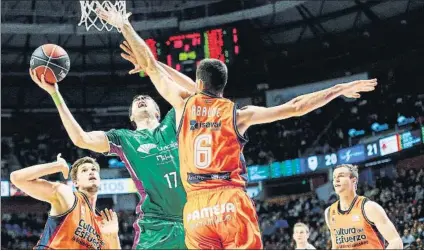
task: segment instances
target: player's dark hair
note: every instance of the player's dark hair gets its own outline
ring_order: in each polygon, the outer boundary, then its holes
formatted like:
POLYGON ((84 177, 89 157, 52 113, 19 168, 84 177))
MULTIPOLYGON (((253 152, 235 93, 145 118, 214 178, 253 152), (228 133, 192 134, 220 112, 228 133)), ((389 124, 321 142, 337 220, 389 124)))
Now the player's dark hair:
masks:
POLYGON ((129 116, 132 127, 136 129, 137 127, 136 123, 133 121, 131 121, 132 111, 132 106, 135 100, 141 97, 149 98, 150 99, 154 102, 155 106, 156 109, 158 113, 158 117, 157 118, 159 122, 161 115, 160 110, 158 105, 151 96, 147 95, 137 95, 133 97, 131 104, 129 107, 129 116))
POLYGON ((222 62, 216 59, 203 59, 197 67, 196 74, 196 78, 202 80, 204 84, 204 89, 215 94, 222 93, 226 85, 228 78, 228 73, 227 66, 222 62))

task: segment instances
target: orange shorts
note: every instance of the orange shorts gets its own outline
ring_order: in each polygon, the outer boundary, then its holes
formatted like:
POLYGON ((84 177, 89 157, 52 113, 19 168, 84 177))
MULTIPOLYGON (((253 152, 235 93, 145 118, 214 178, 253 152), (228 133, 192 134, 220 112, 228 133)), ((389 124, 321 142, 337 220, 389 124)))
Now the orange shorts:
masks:
POLYGON ((191 192, 187 194, 187 202, 184 209, 184 226, 186 234, 185 239, 186 245, 188 249, 263 249, 256 211, 252 201, 243 189, 234 187, 220 187, 222 188, 191 192))

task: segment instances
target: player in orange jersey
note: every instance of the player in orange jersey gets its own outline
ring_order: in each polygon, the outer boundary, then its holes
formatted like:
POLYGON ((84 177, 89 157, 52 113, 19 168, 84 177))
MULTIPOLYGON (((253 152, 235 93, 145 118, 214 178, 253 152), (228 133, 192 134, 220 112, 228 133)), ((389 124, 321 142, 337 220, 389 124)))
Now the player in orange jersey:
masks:
POLYGON ((78 160, 74 163, 70 172, 67 162, 59 154, 55 162, 37 165, 12 172, 10 177, 13 184, 30 196, 36 199, 50 203, 51 209, 43 232, 38 243, 33 249, 120 249, 118 233, 118 221, 116 213, 111 210, 106 209, 97 215, 95 209, 98 190, 100 185, 99 166, 95 160, 89 157, 85 157, 78 160), (61 172, 66 179, 71 171, 71 179, 78 191, 74 193, 70 186, 60 183, 47 181, 39 177, 61 172))
POLYGON ((339 200, 334 203, 325 210, 325 219, 328 227, 331 233, 332 249, 385 249, 386 240, 388 243, 387 249, 403 249, 402 241, 395 227, 386 214, 383 208, 378 204, 365 197, 356 195, 358 180, 358 170, 356 166, 348 164, 344 164, 336 167, 333 173, 333 185, 337 195, 339 196, 339 200))
POLYGON ((308 242, 309 234, 310 236, 309 228, 306 224, 302 223, 297 223, 294 225, 293 232, 293 238, 296 244, 295 250, 296 249, 309 249, 313 250, 316 249, 315 247, 308 242))
POLYGON ((328 103, 335 98, 342 95, 352 98, 360 98, 359 92, 366 92, 374 90, 377 83, 375 79, 340 84, 322 91, 300 96, 282 105, 270 108, 254 106, 249 106, 239 109, 230 100, 223 98, 223 91, 227 82, 227 67, 221 61, 213 59, 202 60, 196 69, 196 93, 191 93, 177 84, 175 80, 171 78, 163 67, 156 61, 147 44, 141 39, 128 21, 129 14, 123 15, 109 8, 105 10, 100 8, 96 11, 102 19, 121 30, 131 49, 138 66, 146 71, 159 93, 175 108, 178 133, 181 178, 187 194, 187 202, 184 209, 184 225, 186 232, 186 246, 191 249, 259 249, 263 248, 255 209, 245 190, 246 181, 245 177, 246 167, 242 151, 247 138, 244 134, 251 125, 268 123, 295 116, 301 116, 328 103))

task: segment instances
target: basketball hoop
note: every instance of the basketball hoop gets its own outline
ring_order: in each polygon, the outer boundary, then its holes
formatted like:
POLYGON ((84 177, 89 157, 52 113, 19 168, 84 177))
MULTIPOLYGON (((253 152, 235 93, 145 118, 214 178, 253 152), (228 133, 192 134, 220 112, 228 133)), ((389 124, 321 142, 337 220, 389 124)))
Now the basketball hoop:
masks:
MULTIPOLYGON (((108 5, 112 7, 117 11, 124 15, 126 14, 126 1, 115 1, 114 4, 109 1, 104 1, 101 3, 98 1, 80 1, 81 11, 81 18, 78 27, 84 24, 87 31, 93 26, 99 31, 105 29, 110 32, 114 27, 103 20, 99 17, 95 11, 98 5, 101 5, 104 9, 108 5)), ((121 32, 119 28, 115 28, 120 32, 121 32)))

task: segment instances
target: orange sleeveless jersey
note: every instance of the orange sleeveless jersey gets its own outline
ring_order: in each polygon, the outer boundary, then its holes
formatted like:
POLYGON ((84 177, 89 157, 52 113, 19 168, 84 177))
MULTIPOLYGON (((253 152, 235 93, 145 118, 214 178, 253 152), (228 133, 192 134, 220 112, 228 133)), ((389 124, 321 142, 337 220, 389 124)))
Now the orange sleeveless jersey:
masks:
POLYGON ((341 211, 339 207, 339 201, 337 201, 330 206, 327 217, 328 223, 330 228, 332 244, 334 249, 385 249, 385 243, 384 239, 378 231, 374 224, 369 221, 364 214, 364 207, 365 203, 368 199, 362 196, 357 196, 352 203, 351 207, 346 211, 341 211))
POLYGON ((101 217, 94 214, 88 201, 88 198, 83 193, 77 192, 75 193, 76 199, 74 205, 69 211, 61 215, 55 216, 49 216, 46 223, 45 228, 37 244, 33 249, 108 249, 108 247, 101 235, 99 227, 97 222, 101 222, 101 217))
POLYGON ((204 93, 200 93, 192 96, 186 101, 178 133, 181 178, 186 192, 228 186, 245 187, 246 180, 243 176, 246 172, 246 167, 242 151, 244 145, 248 140, 239 134, 236 125, 236 105, 228 99, 218 97, 204 93))

